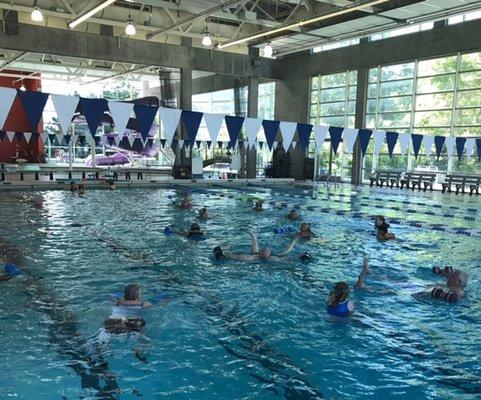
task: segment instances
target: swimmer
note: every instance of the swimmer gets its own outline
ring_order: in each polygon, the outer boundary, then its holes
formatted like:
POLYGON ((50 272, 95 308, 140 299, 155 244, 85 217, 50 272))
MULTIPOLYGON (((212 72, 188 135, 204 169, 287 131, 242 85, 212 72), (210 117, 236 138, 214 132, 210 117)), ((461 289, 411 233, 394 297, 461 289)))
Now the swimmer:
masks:
POLYGON ((300 238, 305 240, 309 240, 313 238, 314 237, 314 233, 311 230, 311 226, 309 223, 305 222, 301 223, 299 232, 296 235, 300 238))
POLYGON ((187 192, 186 192, 180 204, 180 208, 186 210, 192 208, 191 198, 189 193, 187 192))
POLYGON ((261 200, 257 200, 254 205, 253 210, 259 212, 264 211, 263 205, 263 201, 261 200))
POLYGON ((79 197, 83 197, 85 195, 85 191, 84 184, 79 184, 78 187, 78 195, 79 197))
MULTIPOLYGON (((335 317, 346 317, 353 313, 354 309, 354 303, 348 299, 351 291, 349 286, 346 282, 340 281, 342 282, 337 282, 331 292, 328 300, 327 309, 328 314, 335 317)), ((366 289, 365 280, 366 275, 370 273, 370 272, 367 256, 364 260, 363 268, 354 287, 360 289, 366 289)))
POLYGON ((383 241, 395 240, 396 238, 394 234, 388 232, 388 228, 390 227, 390 224, 386 222, 384 216, 376 216, 375 219, 375 226, 377 230, 377 235, 376 233, 377 240, 382 242, 383 241))
POLYGON ((139 331, 145 326, 145 322, 143 318, 143 310, 152 306, 152 304, 142 300, 141 289, 138 284, 128 284, 124 290, 124 295, 122 300, 117 300, 112 308, 112 313, 108 319, 104 322, 105 329, 110 333, 117 334, 135 331, 139 331))
POLYGON ((292 221, 298 220, 300 218, 298 213, 296 209, 292 209, 288 215, 287 218, 292 221))
POLYGON ((441 275, 443 275, 446 279, 446 285, 436 285, 432 288, 428 290, 432 298, 440 299, 444 300, 448 302, 455 302, 465 297, 465 288, 467 284, 468 278, 467 274, 460 270, 454 270, 450 267, 446 267, 441 275))
POLYGON ((70 184, 70 189, 71 193, 73 193, 77 191, 78 191, 78 187, 76 183, 73 181, 71 181, 70 184))
MULTIPOLYGON (((251 248, 251 254, 224 253, 220 246, 217 246, 213 251, 214 255, 217 260, 227 259, 231 260, 244 261, 268 260, 279 261, 291 260, 295 258, 287 256, 293 249, 298 239, 297 237, 288 245, 284 251, 276 255, 272 254, 269 247, 259 248, 258 240, 256 234, 250 233, 252 239, 251 248)), ((304 262, 309 261, 311 257, 307 252, 298 257, 304 262)))
POLYGON ((116 185, 114 180, 109 180, 108 182, 108 186, 109 190, 114 191, 112 190, 116 190, 116 185))
POLYGON ((190 228, 189 231, 180 231, 178 234, 187 238, 188 239, 197 239, 197 240, 205 238, 205 234, 201 228, 199 224, 194 222, 195 223, 192 223, 190 228))
POLYGON ((202 220, 208 220, 209 218, 208 212, 206 207, 203 207, 203 208, 199 210, 198 218, 202 220))

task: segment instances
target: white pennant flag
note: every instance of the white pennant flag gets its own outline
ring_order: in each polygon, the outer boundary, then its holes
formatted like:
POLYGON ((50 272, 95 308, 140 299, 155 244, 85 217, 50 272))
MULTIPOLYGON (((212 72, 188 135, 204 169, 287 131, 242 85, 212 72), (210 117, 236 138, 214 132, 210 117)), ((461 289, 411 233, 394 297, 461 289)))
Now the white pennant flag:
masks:
POLYGON ((31 132, 30 132, 24 132, 23 134, 25 139, 28 144, 31 138, 32 134, 31 132))
POLYGON ((52 101, 58 117, 60 127, 63 134, 67 134, 74 114, 76 110, 79 101, 79 97, 75 96, 71 96, 51 94, 52 101))
POLYGON ((469 159, 472 155, 474 152, 474 147, 476 142, 474 138, 468 138, 465 143, 466 155, 467 159, 469 159))
POLYGON ((386 131, 379 130, 375 130, 374 132, 373 130, 374 148, 374 155, 377 156, 379 155, 385 140, 386 135, 386 131))
POLYGON ((278 143, 278 141, 274 141, 273 144, 272 148, 273 150, 277 149, 278 143))
POLYGON ((246 118, 244 122, 244 125, 246 130, 248 141, 248 147, 252 148, 255 144, 257 139, 257 136, 261 128, 262 124, 262 119, 252 118, 246 118))
POLYGON ((168 108, 160 107, 159 109, 162 125, 166 139, 166 145, 170 146, 179 123, 182 111, 181 109, 168 108))
POLYGON ((295 133, 297 128, 297 123, 292 122, 288 122, 282 121, 279 126, 283 140, 283 146, 286 152, 289 148, 291 144, 295 133))
POLYGON ((329 127, 328 126, 324 126, 314 125, 313 127, 313 131, 315 139, 316 147, 318 151, 321 150, 327 134, 329 129, 329 127))
POLYGON ((344 147, 344 151, 350 155, 353 151, 354 144, 358 135, 359 129, 345 128, 343 132, 344 147))
POLYGON ((17 93, 16 89, 3 87, 0 87, 0 128, 1 130, 4 126, 12 105, 16 97, 17 93))
POLYGON ((11 132, 7 131, 6 133, 8 140, 9 138, 10 144, 13 140, 15 135, 15 132, 11 132))
POLYGON ((216 114, 204 113, 203 117, 207 127, 212 143, 213 147, 216 147, 215 146, 220 129, 225 116, 224 115, 216 114))
POLYGON ((451 158, 453 155, 455 143, 456 138, 454 137, 446 137, 445 142, 447 153, 448 158, 451 158))
POLYGON ((429 157, 431 154, 432 148, 434 141, 434 136, 430 135, 423 135, 423 139, 422 141, 424 145, 424 148, 426 156, 429 157))
POLYGON ((121 137, 124 135, 128 123, 134 107, 134 103, 117 102, 113 101, 109 101, 108 104, 109 110, 115 125, 115 129, 118 135, 121 137))
POLYGON ((410 140, 411 140, 411 135, 407 133, 400 133, 398 137, 399 142, 401 150, 401 155, 404 155, 408 149, 410 140))

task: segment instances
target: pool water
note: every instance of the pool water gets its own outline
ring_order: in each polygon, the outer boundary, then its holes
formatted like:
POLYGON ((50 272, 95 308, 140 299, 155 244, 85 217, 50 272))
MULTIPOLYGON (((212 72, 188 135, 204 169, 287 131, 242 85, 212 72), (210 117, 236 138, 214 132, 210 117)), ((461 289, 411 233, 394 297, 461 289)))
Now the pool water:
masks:
MULTIPOLYGON (((481 249, 479 237, 393 224, 392 231, 402 240, 392 243, 377 243, 372 228, 372 221, 317 211, 317 206, 411 218, 403 205, 397 210, 383 208, 403 201, 405 195, 392 195, 387 205, 373 199, 381 195, 367 189, 353 198, 350 191, 327 196, 326 189, 306 190, 289 187, 193 190, 192 195, 196 208, 183 212, 170 204, 181 199, 182 189, 138 189, 88 192, 83 199, 66 192, 10 193, 0 196, 2 238, 13 247, 9 250, 23 266, 24 276, 0 284, 0 336, 2 340, 3 366, 0 370, 0 398, 43 399, 350 399, 473 399, 481 397, 481 282, 481 249), (310 262, 214 262, 211 249, 220 244, 225 250, 250 253, 249 231, 257 231, 260 243, 280 252, 291 240, 288 234, 273 234, 273 228, 290 225, 285 217, 290 205, 299 206, 302 219, 311 222, 317 237, 312 243, 300 243, 293 251, 294 256, 308 250, 314 259, 310 262), (141 284, 145 301, 162 294, 164 300, 145 312, 146 327, 143 332, 112 336, 103 332, 103 321, 111 314, 110 298, 132 281, 141 284), (434 265, 450 265, 464 269, 469 275, 467 297, 457 304, 415 300, 412 295, 433 282, 443 282, 430 271, 434 265), (334 282, 341 280, 354 284, 367 254, 373 271, 367 281, 370 290, 352 293, 356 309, 353 317, 338 321, 326 317, 326 300, 334 282), (198 243, 162 234, 167 225, 187 229, 201 206, 208 206, 211 219, 201 223, 209 239, 198 243), (251 212, 250 195, 266 199, 267 210, 262 213, 251 212)), ((409 193, 410 202, 418 202, 416 210, 456 205, 455 217, 423 215, 440 223, 477 229, 481 208, 473 199, 449 202, 431 195, 409 193), (474 220, 462 219, 469 214, 474 220)))

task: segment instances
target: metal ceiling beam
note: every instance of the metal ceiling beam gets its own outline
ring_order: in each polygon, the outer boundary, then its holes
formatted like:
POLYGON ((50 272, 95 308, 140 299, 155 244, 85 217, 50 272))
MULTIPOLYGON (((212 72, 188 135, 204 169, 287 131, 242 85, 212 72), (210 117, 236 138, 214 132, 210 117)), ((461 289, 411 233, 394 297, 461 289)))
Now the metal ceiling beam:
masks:
POLYGON ((87 82, 80 84, 82 85, 95 83, 107 80, 120 78, 120 77, 134 73, 139 72, 147 68, 152 67, 147 65, 146 65, 138 67, 134 68, 133 68, 127 71, 122 72, 108 76, 96 79, 92 81, 87 82))
POLYGON ((6 62, 0 66, 0 71, 1 71, 7 68, 17 61, 19 60, 27 54, 27 52, 20 52, 19 54, 15 56, 10 60, 6 62))

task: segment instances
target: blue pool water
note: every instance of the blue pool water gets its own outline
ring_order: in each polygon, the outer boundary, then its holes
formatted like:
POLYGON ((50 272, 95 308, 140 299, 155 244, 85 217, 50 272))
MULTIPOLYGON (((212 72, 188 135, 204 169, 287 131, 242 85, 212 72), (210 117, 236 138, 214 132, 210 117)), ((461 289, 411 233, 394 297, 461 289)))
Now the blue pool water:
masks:
POLYGON ((325 189, 303 190, 285 186, 276 188, 212 189, 193 192, 194 203, 207 206, 212 219, 201 223, 209 238, 203 242, 190 242, 179 237, 166 237, 162 232, 168 224, 185 229, 195 220, 196 210, 182 211, 169 205, 180 198, 182 191, 172 189, 91 191, 82 199, 65 192, 17 193, 1 194, 0 201, 3 217, 0 221, 1 237, 13 246, 25 275, 0 285, 0 334, 3 354, 0 372, 0 398, 41 399, 367 399, 473 399, 481 397, 481 367, 479 351, 481 344, 481 254, 480 237, 414 227, 407 224, 393 224, 393 231, 402 241, 382 244, 374 239, 371 220, 336 214, 339 210, 369 214, 381 213, 405 221, 415 219, 474 231, 480 227, 481 207, 475 198, 391 192, 388 203, 376 200, 380 195, 367 190, 356 193, 340 190, 328 196, 325 189), (261 242, 279 252, 289 243, 289 236, 273 234, 272 228, 287 225, 285 206, 298 205, 303 219, 311 222, 318 237, 313 243, 301 243, 292 254, 309 251, 313 257, 311 264, 268 262, 214 262, 211 253, 214 246, 246 253, 250 251, 249 230, 257 231, 261 242), (142 333, 109 336, 102 331, 103 322, 110 314, 109 296, 133 281, 141 284, 146 301, 161 293, 170 299, 145 312, 146 328, 142 333), (466 298, 458 304, 415 301, 411 295, 439 279, 430 272, 433 265, 450 265, 462 268, 470 275, 466 298), (325 304, 333 283, 342 279, 354 285, 365 254, 369 255, 373 273, 368 278, 369 291, 352 294, 356 307, 355 316, 339 322, 326 317, 325 304), (249 195, 266 199, 268 209, 261 214, 250 211, 249 195), (454 217, 442 216, 452 207, 454 217), (436 215, 424 214, 426 210, 436 210, 436 215))

